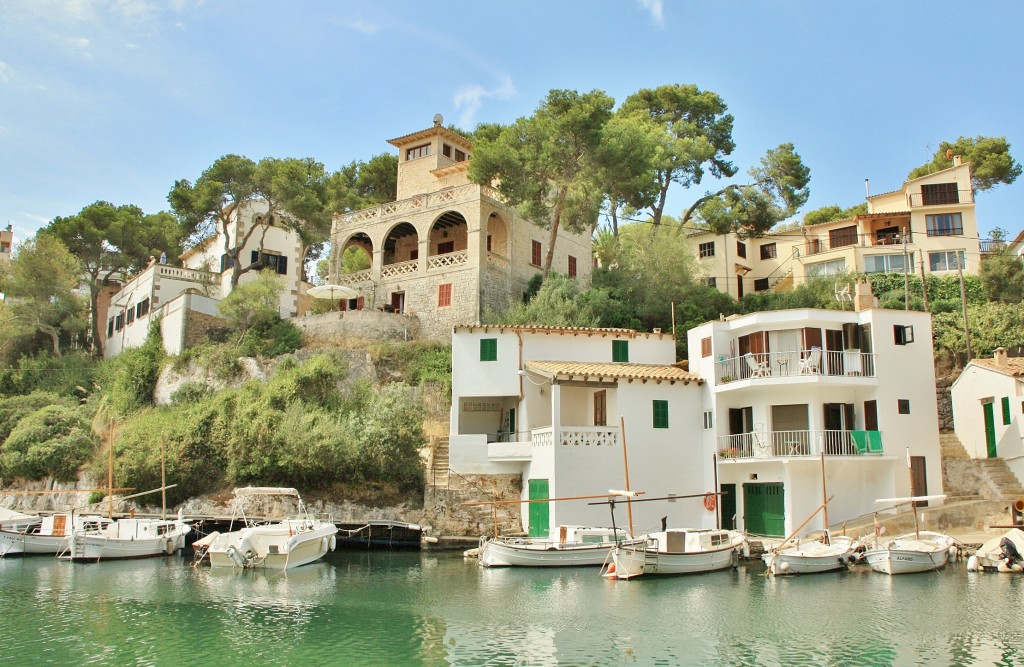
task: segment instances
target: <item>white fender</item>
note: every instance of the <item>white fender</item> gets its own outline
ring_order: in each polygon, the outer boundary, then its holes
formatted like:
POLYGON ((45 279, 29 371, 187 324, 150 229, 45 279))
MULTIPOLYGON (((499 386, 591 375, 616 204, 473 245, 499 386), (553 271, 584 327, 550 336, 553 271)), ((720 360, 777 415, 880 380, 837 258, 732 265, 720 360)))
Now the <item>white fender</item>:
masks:
POLYGON ((336 536, 331 534, 329 542, 329 547, 332 552, 336 549, 336 536))
POLYGON ((967 561, 967 570, 970 572, 976 572, 979 570, 978 559, 977 555, 971 555, 967 561))
POLYGON ((172 555, 175 551, 175 543, 173 539, 169 538, 166 541, 165 550, 167 555, 172 555))

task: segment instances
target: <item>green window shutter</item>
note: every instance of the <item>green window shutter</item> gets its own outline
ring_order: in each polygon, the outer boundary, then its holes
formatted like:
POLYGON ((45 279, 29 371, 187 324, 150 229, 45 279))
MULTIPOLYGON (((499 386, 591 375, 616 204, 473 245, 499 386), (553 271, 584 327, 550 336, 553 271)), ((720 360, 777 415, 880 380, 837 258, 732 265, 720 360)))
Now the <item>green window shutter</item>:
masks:
POLYGON ((497 338, 480 339, 480 361, 497 361, 497 338))
POLYGON ((1004 425, 1009 425, 1011 422, 1010 406, 1009 397, 1004 397, 1001 399, 1002 419, 1004 425))
POLYGON ((628 347, 629 341, 623 340, 614 340, 612 343, 612 362, 620 362, 627 363, 629 360, 628 347))
POLYGON ((668 400, 653 400, 653 428, 668 428, 668 400))

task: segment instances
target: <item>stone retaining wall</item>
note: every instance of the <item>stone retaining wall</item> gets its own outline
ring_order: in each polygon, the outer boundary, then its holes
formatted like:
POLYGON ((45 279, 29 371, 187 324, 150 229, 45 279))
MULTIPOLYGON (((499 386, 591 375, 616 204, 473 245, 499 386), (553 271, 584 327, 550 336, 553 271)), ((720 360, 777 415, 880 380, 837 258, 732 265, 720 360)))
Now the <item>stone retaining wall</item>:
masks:
POLYGON ((328 313, 295 318, 290 321, 302 331, 306 341, 324 344, 337 344, 349 339, 394 340, 400 341, 417 339, 420 334, 420 322, 415 316, 367 310, 354 310, 328 313))

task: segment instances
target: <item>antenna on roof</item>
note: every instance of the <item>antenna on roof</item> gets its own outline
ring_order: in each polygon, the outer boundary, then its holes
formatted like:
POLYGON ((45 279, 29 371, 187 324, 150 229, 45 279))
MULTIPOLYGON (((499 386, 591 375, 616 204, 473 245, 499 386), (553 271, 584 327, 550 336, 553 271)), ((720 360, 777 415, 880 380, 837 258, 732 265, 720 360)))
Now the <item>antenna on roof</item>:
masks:
POLYGON ((851 286, 847 283, 841 284, 837 282, 834 287, 835 297, 840 304, 842 310, 845 310, 845 302, 852 302, 851 291, 851 286))

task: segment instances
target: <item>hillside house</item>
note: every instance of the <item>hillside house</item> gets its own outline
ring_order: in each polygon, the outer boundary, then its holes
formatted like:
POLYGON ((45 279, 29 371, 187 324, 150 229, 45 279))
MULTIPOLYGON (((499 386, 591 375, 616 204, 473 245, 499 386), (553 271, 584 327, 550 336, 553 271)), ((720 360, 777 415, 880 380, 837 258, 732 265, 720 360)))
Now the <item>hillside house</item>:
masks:
MULTIPOLYGON (((204 339, 210 327, 222 324, 217 303, 231 291, 231 264, 224 247, 224 237, 219 233, 206 239, 181 255, 182 268, 157 261, 138 274, 126 280, 111 297, 105 311, 105 339, 104 356, 109 359, 125 349, 142 346, 146 338, 150 322, 159 317, 164 346, 168 354, 178 354, 187 347, 204 339)), ((264 202, 253 202, 238 211, 237 223, 230 228, 229 234, 242 234, 253 225, 265 225, 264 229, 252 235, 240 255, 248 264, 276 272, 284 278, 285 286, 281 296, 280 311, 282 318, 299 314, 301 292, 304 288, 301 278, 302 245, 294 232, 263 222, 261 217, 269 209, 264 202)), ((252 270, 241 275, 240 285, 257 278, 258 271, 252 270)))
POLYGON ((1024 479, 1024 357, 1009 357, 1005 348, 998 348, 991 359, 972 359, 951 386, 955 433, 972 459, 1002 458, 1018 480, 1024 479))
MULTIPOLYGON (((330 282, 355 287, 361 296, 341 305, 345 308, 385 310, 415 316, 424 337, 446 341, 457 323, 480 321, 485 308, 500 308, 523 295, 529 280, 539 273, 550 242, 550 231, 520 217, 493 188, 472 184, 467 177, 468 160, 472 157, 472 143, 461 134, 444 128, 438 115, 432 127, 388 141, 399 153, 396 202, 334 216, 331 238, 330 282), (367 254, 369 269, 343 274, 342 253, 353 247, 367 254)), ((590 232, 575 234, 561 230, 557 237, 551 270, 577 278, 582 289, 589 289, 592 265, 590 232)))
POLYGON ((814 277, 848 273, 908 273, 916 277, 922 272, 943 275, 955 274, 961 265, 965 274, 977 274, 981 256, 970 168, 956 155, 950 168, 905 182, 899 190, 867 197, 868 212, 854 217, 770 233, 760 238, 742 239, 733 234, 722 236, 706 232, 693 233, 690 238, 708 284, 739 299, 745 294, 801 284, 814 277))
POLYGON ((5 229, 0 229, 0 263, 6 262, 10 260, 12 255, 14 241, 13 226, 9 223, 5 229))

